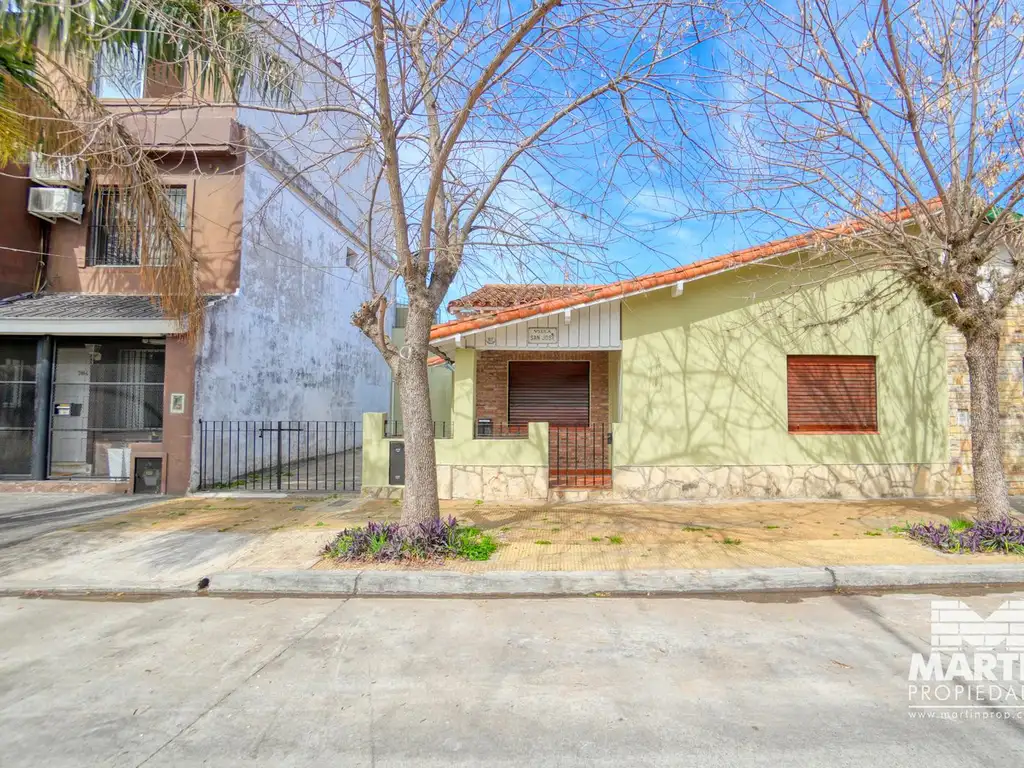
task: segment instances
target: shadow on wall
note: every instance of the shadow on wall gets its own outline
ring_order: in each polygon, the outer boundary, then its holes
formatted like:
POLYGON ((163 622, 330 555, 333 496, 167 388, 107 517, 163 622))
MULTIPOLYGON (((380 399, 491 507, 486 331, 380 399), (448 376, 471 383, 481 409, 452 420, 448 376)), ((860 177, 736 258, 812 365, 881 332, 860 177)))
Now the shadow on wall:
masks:
POLYGON ((913 295, 877 308, 850 312, 849 305, 875 286, 878 278, 866 275, 820 284, 812 272, 796 280, 793 270, 757 267, 692 282, 680 298, 670 298, 668 290, 630 301, 623 315, 623 423, 616 437, 616 466, 682 466, 930 463, 945 462, 947 405, 945 354, 938 323, 913 295), (787 410, 787 356, 801 354, 834 355, 872 355, 876 357, 878 434, 790 434, 787 410))

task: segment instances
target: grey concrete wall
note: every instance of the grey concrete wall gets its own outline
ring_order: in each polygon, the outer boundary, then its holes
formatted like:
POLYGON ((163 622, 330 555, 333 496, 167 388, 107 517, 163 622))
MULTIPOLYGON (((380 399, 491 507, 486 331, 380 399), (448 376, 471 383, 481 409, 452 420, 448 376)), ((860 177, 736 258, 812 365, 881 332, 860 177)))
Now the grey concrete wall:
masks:
MULTIPOLYGON (((306 118, 242 108, 237 117, 246 130, 240 273, 238 292, 211 305, 196 378, 195 420, 317 420, 361 422, 363 413, 387 411, 390 399, 391 373, 375 348, 350 322, 355 309, 371 295, 369 262, 360 244, 369 218, 370 182, 375 177, 373 161, 354 140, 352 119, 337 112, 306 118)), ((316 72, 304 74, 296 104, 337 103, 339 98, 316 72)), ((193 486, 198 479, 199 439, 193 445, 193 486)), ((379 285, 386 283, 386 270, 376 269, 373 275, 379 285)), ((331 452, 331 446, 310 446, 309 452, 331 452)))
MULTIPOLYGON (((386 411, 390 396, 390 371, 377 351, 350 322, 351 315, 369 293, 366 265, 353 269, 345 265, 345 249, 336 246, 343 239, 334 225, 291 189, 279 189, 277 178, 259 162, 249 161, 246 168, 240 288, 236 294, 217 301, 209 309, 196 380, 195 420, 331 420, 360 421, 363 411, 386 411)), ((198 480, 199 428, 193 446, 193 488, 198 480)))
POLYGON ((198 419, 303 419, 360 420, 363 412, 388 409, 390 374, 381 356, 350 322, 351 315, 369 293, 366 269, 346 267, 344 249, 336 248, 343 236, 299 195, 289 189, 278 189, 278 181, 261 163, 250 161, 246 167, 241 275, 239 293, 216 302, 208 311, 206 339, 201 353, 196 400, 198 419))

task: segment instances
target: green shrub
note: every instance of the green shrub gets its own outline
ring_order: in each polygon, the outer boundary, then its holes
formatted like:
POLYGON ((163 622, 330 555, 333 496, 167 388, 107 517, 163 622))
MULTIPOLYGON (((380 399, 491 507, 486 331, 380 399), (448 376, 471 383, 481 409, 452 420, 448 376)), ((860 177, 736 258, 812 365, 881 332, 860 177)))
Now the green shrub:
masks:
POLYGON ((410 526, 403 527, 396 523, 384 523, 370 522, 364 527, 343 530, 324 548, 324 555, 336 559, 379 562, 422 559, 442 560, 447 558, 477 560, 487 560, 498 547, 497 542, 490 535, 484 534, 477 528, 459 525, 453 517, 410 526))

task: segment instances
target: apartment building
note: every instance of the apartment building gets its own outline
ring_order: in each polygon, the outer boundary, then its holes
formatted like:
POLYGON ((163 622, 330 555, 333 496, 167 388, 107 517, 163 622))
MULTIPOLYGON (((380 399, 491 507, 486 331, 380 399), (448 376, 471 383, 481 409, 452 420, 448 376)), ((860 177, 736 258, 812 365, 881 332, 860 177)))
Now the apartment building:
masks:
MULTIPOLYGON (((353 129, 338 117, 311 123, 253 108, 199 105, 189 94, 188 84, 140 58, 96 62, 91 85, 106 107, 138 135, 161 170, 167 196, 196 253, 207 318, 198 345, 186 343, 180 318, 167 317, 143 281, 139 265, 142 225, 135 236, 126 234, 121 190, 87 171, 67 183, 83 198, 82 216, 52 216, 50 221, 28 212, 29 190, 43 182, 48 163, 71 161, 44 157, 32 168, 8 167, 0 181, 0 478, 33 487, 181 493, 196 485, 201 450, 197 438, 200 420, 359 420, 364 411, 386 411, 390 397, 390 372, 377 352, 349 321, 353 311, 370 294, 370 268, 353 235, 367 219, 367 186, 375 174, 371 157, 333 156, 329 151, 353 129)), ((313 74, 303 79, 301 99, 322 99, 330 80, 313 74)))

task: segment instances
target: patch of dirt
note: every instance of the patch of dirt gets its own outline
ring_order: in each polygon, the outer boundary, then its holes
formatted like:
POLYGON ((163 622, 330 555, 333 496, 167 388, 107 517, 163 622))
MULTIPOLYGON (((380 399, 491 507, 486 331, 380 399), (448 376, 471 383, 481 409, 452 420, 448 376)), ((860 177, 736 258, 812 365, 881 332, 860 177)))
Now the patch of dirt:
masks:
MULTIPOLYGON (((957 556, 942 554, 903 537, 892 528, 916 521, 944 521, 973 514, 973 504, 963 502, 916 500, 866 501, 792 501, 709 503, 586 503, 506 504, 459 501, 442 502, 442 513, 492 534, 502 545, 486 562, 451 561, 440 567, 460 571, 517 570, 592 570, 769 567, 781 566, 926 563, 1021 562, 1016 556, 985 555, 957 556)), ((397 520, 401 511, 393 501, 377 500, 338 520, 346 525, 363 525, 367 519, 397 520)), ((335 563, 321 560, 317 568, 405 568, 418 566, 335 563)))
POLYGON ((254 533, 303 530, 330 532, 345 527, 339 524, 340 516, 348 510, 342 508, 337 497, 307 497, 298 496, 286 498, 185 498, 145 507, 99 520, 80 526, 80 530, 87 531, 116 529, 119 534, 140 530, 159 531, 210 530, 254 533))

